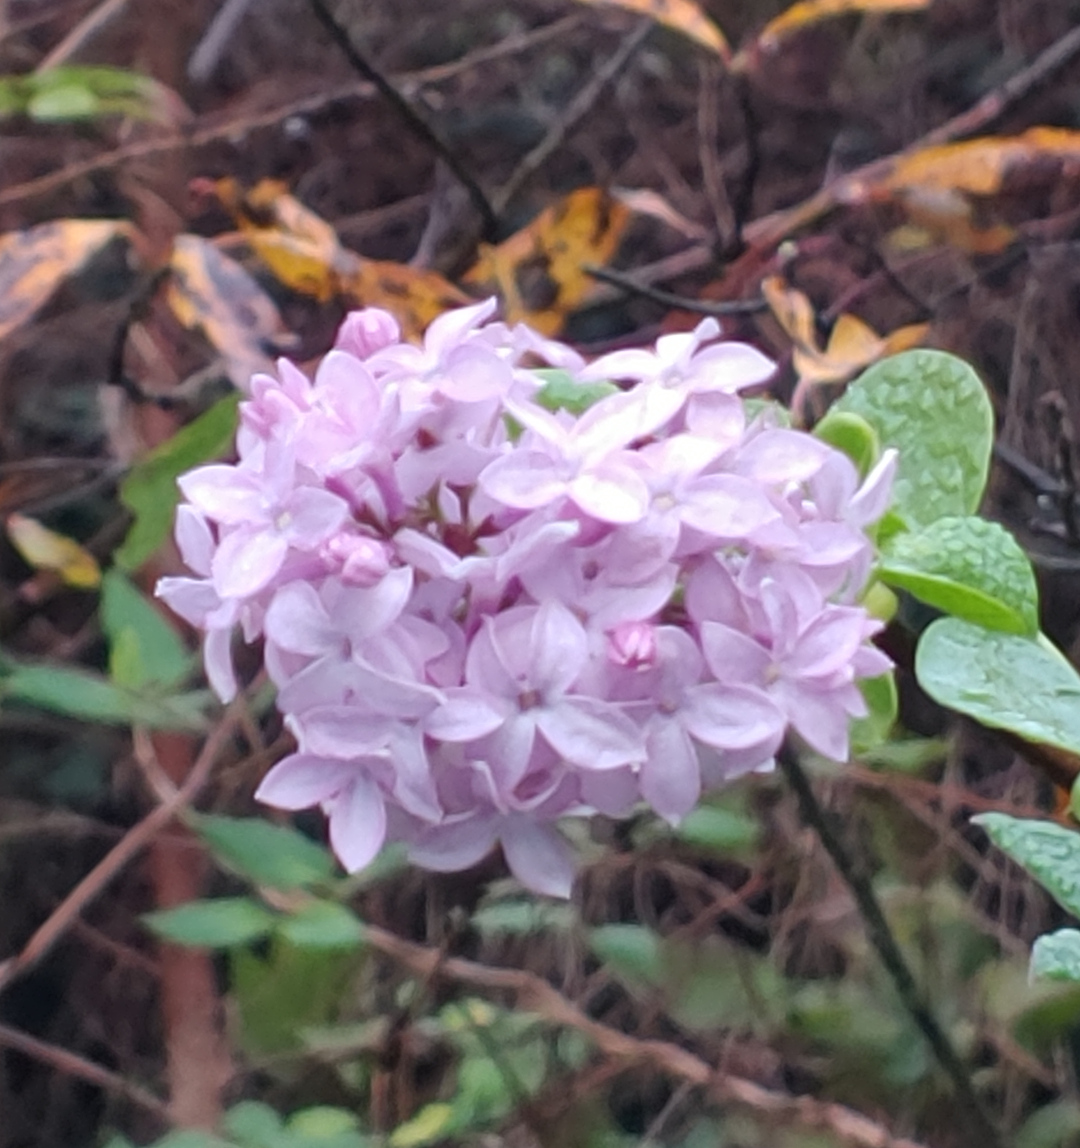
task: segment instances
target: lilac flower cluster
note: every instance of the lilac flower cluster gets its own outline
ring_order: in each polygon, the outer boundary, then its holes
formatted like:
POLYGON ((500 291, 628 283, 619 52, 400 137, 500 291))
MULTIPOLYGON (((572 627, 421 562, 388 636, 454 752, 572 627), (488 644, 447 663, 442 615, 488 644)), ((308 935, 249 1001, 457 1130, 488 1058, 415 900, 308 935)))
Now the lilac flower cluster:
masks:
POLYGON ((873 549, 864 531, 886 508, 895 460, 887 454, 862 483, 850 459, 813 436, 781 426, 767 406, 751 418, 737 392, 767 380, 774 365, 749 345, 715 341, 720 328, 709 318, 690 333, 662 336, 653 350, 620 350, 592 362, 526 328, 493 322, 491 301, 442 315, 420 346, 405 344, 391 315, 373 308, 351 314, 312 380, 286 361, 275 378, 257 375, 241 411, 237 464, 204 466, 182 477, 176 539, 193 576, 164 578, 157 593, 180 615, 204 632, 207 676, 223 700, 237 691, 229 645, 235 628, 265 643, 265 662, 298 749, 270 770, 257 797, 285 810, 322 805, 335 852, 350 871, 366 866, 387 839, 403 841, 421 866, 450 871, 473 864, 500 839, 512 872, 536 891, 567 894, 574 868, 555 819, 601 812, 619 816, 643 801, 673 823, 694 807, 704 787, 769 766, 789 726, 824 756, 847 758, 849 718, 866 712, 856 679, 882 674, 890 664, 868 641, 878 626, 856 602, 869 576, 873 549), (576 416, 544 407, 540 366, 559 369, 582 384, 611 379, 626 384, 576 416))

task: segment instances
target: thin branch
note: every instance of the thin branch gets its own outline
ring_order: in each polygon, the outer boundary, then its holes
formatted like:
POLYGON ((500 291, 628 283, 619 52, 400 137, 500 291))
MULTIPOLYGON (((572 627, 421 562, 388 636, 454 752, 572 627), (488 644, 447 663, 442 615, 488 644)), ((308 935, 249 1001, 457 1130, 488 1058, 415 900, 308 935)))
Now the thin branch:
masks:
POLYGON ((652 19, 643 19, 625 36, 616 50, 593 74, 591 78, 570 101, 562 114, 539 143, 523 157, 505 184, 493 198, 495 214, 501 216, 531 178, 563 143, 595 106, 604 91, 619 75, 653 28, 652 19))
POLYGON ((340 24, 324 0, 309 0, 313 12, 355 71, 371 83, 396 112, 411 133, 437 154, 464 187, 483 222, 483 231, 486 238, 493 239, 497 228, 497 213, 481 188, 461 162, 458 153, 416 109, 393 83, 376 68, 356 46, 348 30, 340 24))
POLYGON ((103 0, 76 24, 76 25, 40 62, 34 70, 35 75, 65 63, 103 28, 123 11, 130 0, 103 0))
POLYGON ((207 779, 217 759, 242 719, 246 701, 242 696, 230 704, 206 740, 187 777, 171 799, 158 805, 129 831, 75 887, 32 935, 19 954, 0 963, 0 993, 39 963, 65 934, 73 921, 139 853, 151 843, 156 836, 193 798, 207 779))
POLYGON ((162 1120, 168 1120, 168 1111, 165 1102, 142 1087, 107 1069, 75 1053, 39 1039, 4 1024, 0 1024, 0 1045, 12 1049, 41 1062, 68 1076, 82 1080, 133 1102, 162 1120))
POLYGON ((513 994, 522 1008, 539 1013, 549 1024, 578 1030, 609 1057, 627 1064, 648 1064, 685 1083, 705 1089, 716 1102, 746 1108, 764 1120, 789 1123, 825 1130, 857 1148, 922 1148, 914 1141, 892 1136, 886 1127, 847 1107, 806 1096, 797 1097, 764 1088, 753 1081, 720 1072, 702 1058, 670 1041, 633 1037, 589 1017, 541 977, 523 970, 493 967, 462 958, 447 957, 442 949, 424 947, 375 926, 365 926, 365 941, 421 978, 445 977, 468 986, 513 994))
POLYGON ((790 234, 829 213, 841 204, 856 197, 863 187, 884 177, 900 158, 926 148, 951 143, 985 130, 1023 98, 1044 84, 1080 54, 1080 24, 1044 51, 1033 61, 963 112, 951 118, 896 153, 875 160, 841 176, 798 204, 769 214, 747 225, 743 234, 745 242, 755 247, 773 248, 790 234))
POLYGON ((710 316, 721 316, 751 314, 766 310, 768 305, 763 299, 743 301, 711 301, 691 298, 668 292, 643 283, 623 273, 587 263, 582 269, 591 277, 619 288, 624 294, 637 295, 664 306, 710 316))
POLYGON ((870 941, 893 983, 900 1001, 931 1048, 941 1068, 949 1078, 957 1097, 968 1111, 979 1144, 984 1148, 1005 1148, 1002 1136, 975 1091, 967 1068, 934 1015, 916 981, 893 934, 868 877, 859 869, 814 793, 808 777, 794 753, 785 746, 778 756, 778 762, 796 797, 802 819, 815 831, 853 897, 870 941))
MULTIPOLYGON (((324 88, 263 112, 220 119, 196 129, 161 138, 142 140, 87 159, 74 162, 58 170, 33 178, 0 191, 0 205, 20 201, 51 192, 81 178, 117 167, 128 161, 168 154, 181 149, 202 147, 225 140, 234 140, 253 131, 274 126, 292 117, 314 114, 347 100, 369 98, 378 94, 375 85, 366 81, 358 81, 328 90, 324 88)), ((580 22, 580 14, 571 14, 534 30, 516 35, 469 53, 454 61, 394 77, 392 81, 405 91, 444 81, 487 62, 526 50, 550 39, 556 38, 580 22)))

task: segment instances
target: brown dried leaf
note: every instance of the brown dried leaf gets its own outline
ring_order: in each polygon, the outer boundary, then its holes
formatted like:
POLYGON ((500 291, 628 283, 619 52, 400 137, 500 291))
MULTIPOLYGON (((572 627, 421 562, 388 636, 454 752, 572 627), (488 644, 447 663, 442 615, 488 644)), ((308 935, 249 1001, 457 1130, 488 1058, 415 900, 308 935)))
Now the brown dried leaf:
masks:
POLYGON ((378 306, 390 311, 399 322, 406 337, 414 340, 419 338, 434 319, 448 309, 476 302, 436 272, 391 262, 355 258, 355 270, 341 279, 341 293, 360 306, 378 306))
POLYGON ((726 61, 731 55, 729 43, 721 30, 703 11, 699 5, 691 0, 579 0, 579 2, 595 6, 614 6, 647 16, 660 23, 681 33, 717 54, 726 61))
POLYGON ((243 267, 220 251, 208 240, 192 235, 180 235, 175 241, 169 265, 171 271, 165 294, 167 304, 180 323, 188 329, 200 331, 225 361, 231 380, 243 388, 253 374, 270 368, 272 348, 287 341, 288 335, 275 304, 243 267))
POLYGON ((120 236, 132 237, 131 225, 121 220, 62 219, 0 236, 0 339, 5 337, 29 321, 48 301, 63 281, 72 276, 109 243, 120 236))
POLYGON ((541 213, 532 223, 496 246, 482 245, 479 258, 463 280, 485 291, 496 291, 502 296, 504 316, 508 322, 525 321, 546 336, 559 333, 568 314, 584 301, 595 284, 584 266, 606 263, 614 254, 631 215, 627 207, 600 188, 585 188, 574 192, 541 213))

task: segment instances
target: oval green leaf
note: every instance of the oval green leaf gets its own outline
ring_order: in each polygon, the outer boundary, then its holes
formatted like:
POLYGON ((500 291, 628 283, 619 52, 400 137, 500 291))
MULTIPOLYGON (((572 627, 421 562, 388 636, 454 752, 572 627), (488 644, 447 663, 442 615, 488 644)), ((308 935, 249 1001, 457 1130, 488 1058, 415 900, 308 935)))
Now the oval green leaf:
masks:
POLYGON ((278 933, 289 942, 300 949, 354 949, 363 942, 364 931, 363 924, 351 910, 344 906, 331 901, 320 900, 311 902, 283 919, 278 926, 278 933))
POLYGON ((1074 915, 1080 917, 1080 833, 1048 821, 1020 819, 996 811, 975 816, 971 821, 984 829, 994 844, 1039 881, 1061 906, 1074 915))
POLYGON ((989 630, 957 618, 943 618, 932 623, 922 635, 916 653, 916 676, 923 689, 938 703, 971 717, 988 727, 1007 730, 1029 741, 1056 746, 1073 753, 1080 753, 1080 677, 1067 660, 1042 637, 1032 637, 989 630))
POLYGON ((335 871, 335 863, 327 850, 292 828, 273 824, 260 818, 235 818, 217 815, 195 815, 192 820, 193 826, 219 860, 254 883, 286 890, 302 888, 330 880, 335 871))
POLYGON ((993 438, 993 412, 983 384, 971 366, 955 356, 940 351, 917 349, 893 356, 867 369, 832 408, 833 412, 858 414, 875 429, 883 447, 895 447, 900 452, 892 506, 909 525, 927 525, 944 516, 973 514, 977 509, 986 483, 993 438))
POLYGON ((999 524, 974 516, 955 517, 944 517, 917 531, 894 535, 884 548, 878 575, 885 583, 907 591, 928 605, 987 628, 1033 636, 1038 630, 1038 591, 1032 564, 1011 534, 999 524))
POLYGON ((1080 930, 1072 929, 1063 929, 1050 934, 1043 935, 1036 940, 1033 948, 1030 967, 1032 977, 1044 979, 1080 982, 1080 930))
POLYGON ((190 902, 173 908, 150 913, 143 916, 142 920, 156 935, 167 941, 186 946, 217 949, 228 948, 249 943, 269 934, 277 922, 275 916, 252 899, 244 897, 234 897, 190 902))

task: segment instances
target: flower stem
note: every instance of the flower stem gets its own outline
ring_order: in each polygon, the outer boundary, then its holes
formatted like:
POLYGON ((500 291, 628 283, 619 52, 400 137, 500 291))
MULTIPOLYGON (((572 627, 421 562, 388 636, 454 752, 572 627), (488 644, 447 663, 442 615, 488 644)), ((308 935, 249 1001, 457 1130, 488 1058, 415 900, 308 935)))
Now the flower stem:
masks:
POLYGON ((971 1142, 983 1148, 1004 1148, 1002 1135, 974 1089, 968 1069, 933 1013, 904 956, 880 905, 870 880, 856 865, 846 845, 834 829, 832 819, 817 799, 806 773, 790 746, 785 746, 778 756, 779 765, 796 796, 802 820, 815 831, 852 895, 870 941, 892 982, 903 1006, 928 1043, 944 1073, 948 1076, 957 1097, 968 1111, 972 1124, 971 1142))

